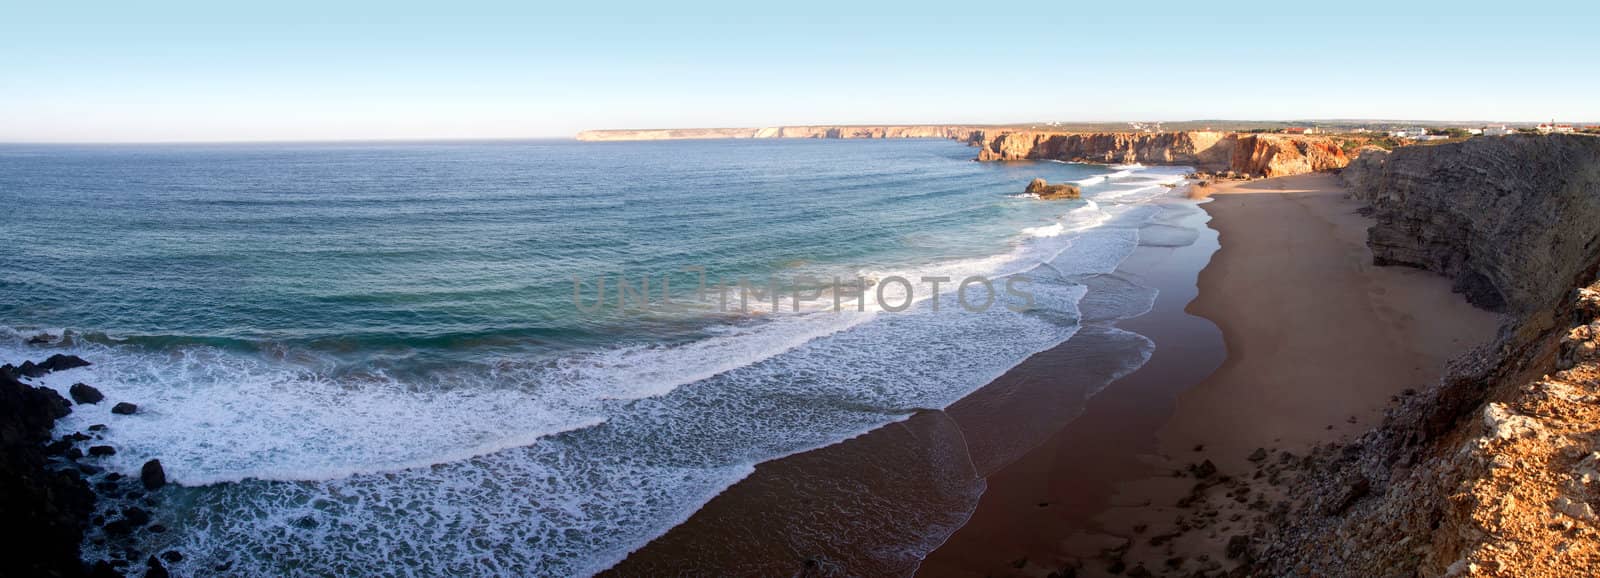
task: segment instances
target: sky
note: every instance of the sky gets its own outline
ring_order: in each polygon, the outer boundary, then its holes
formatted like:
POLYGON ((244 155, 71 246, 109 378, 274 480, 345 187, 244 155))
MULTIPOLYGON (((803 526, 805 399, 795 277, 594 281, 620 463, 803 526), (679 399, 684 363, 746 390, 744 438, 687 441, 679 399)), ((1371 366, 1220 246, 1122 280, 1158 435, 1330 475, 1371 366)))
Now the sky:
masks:
POLYGON ((583 129, 843 124, 1228 119, 1288 120, 1346 118, 1600 122, 1600 3, 1520 1, 1430 3, 1386 2, 915 2, 540 2, 165 2, 0 0, 0 142, 108 142, 569 137, 583 129))

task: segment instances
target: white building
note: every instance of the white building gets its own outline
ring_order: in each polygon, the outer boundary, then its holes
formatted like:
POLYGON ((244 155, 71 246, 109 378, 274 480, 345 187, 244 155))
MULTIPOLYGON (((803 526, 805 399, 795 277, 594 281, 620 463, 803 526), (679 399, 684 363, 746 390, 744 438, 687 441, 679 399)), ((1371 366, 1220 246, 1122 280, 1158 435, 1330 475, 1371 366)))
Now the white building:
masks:
POLYGON ((1566 134, 1570 134, 1576 132, 1576 128, 1571 125, 1548 123, 1542 123, 1537 127, 1537 131, 1542 134, 1549 134, 1553 133, 1566 134))
POLYGON ((1407 138, 1416 139, 1424 136, 1428 134, 1426 128, 1416 127, 1393 130, 1388 131, 1389 136, 1397 138, 1407 138))
POLYGON ((1484 127, 1481 132, 1484 136, 1503 136, 1513 134, 1517 131, 1503 124, 1501 125, 1492 125, 1484 127))

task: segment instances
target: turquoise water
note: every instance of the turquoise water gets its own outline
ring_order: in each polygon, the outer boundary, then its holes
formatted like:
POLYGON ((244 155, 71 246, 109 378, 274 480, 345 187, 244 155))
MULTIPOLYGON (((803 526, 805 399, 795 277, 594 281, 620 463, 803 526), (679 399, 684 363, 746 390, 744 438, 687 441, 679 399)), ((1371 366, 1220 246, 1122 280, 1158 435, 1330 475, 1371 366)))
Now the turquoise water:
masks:
MULTIPOLYGON (((135 146, 0 146, 0 199, 11 213, 1 235, 0 361, 14 363, 69 349, 97 364, 44 379, 53 388, 84 381, 145 409, 137 416, 112 418, 107 407, 82 406, 62 423, 65 432, 104 422, 119 453, 102 464, 125 475, 157 457, 181 488, 153 507, 168 533, 140 537, 142 548, 183 550, 182 572, 361 574, 379 566, 397 574, 588 574, 604 569, 678 522, 763 461, 845 439, 923 409, 945 407, 1033 353, 1063 342, 1077 331, 1090 278, 1110 272, 1139 243, 1191 242, 1192 235, 1151 225, 1183 169, 1039 163, 974 163, 972 149, 947 141, 771 141, 645 143, 543 142, 135 146), (824 312, 831 297, 775 312, 665 306, 586 313, 574 304, 574 276, 591 303, 597 279, 669 278, 675 302, 695 299, 697 275, 685 267, 702 267, 711 280, 945 278, 1026 276, 1035 309, 964 312, 947 282, 937 296, 919 282, 907 311, 824 312), (1041 201, 1018 194, 1032 177, 1083 183, 1084 201, 1041 201), (70 338, 45 347, 24 344, 41 330, 70 338)), ((94 560, 116 554, 92 535, 85 554, 94 560)), ((949 520, 929 520, 931 544, 948 532, 949 520)), ((1116 304, 1121 293, 1110 287, 1089 300, 1116 304)))

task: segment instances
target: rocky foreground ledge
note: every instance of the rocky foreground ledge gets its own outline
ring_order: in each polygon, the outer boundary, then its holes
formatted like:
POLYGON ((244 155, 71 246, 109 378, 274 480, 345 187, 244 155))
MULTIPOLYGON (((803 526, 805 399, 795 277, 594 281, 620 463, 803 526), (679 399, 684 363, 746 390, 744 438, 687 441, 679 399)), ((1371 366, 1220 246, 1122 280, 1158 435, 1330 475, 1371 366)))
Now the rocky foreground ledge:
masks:
POLYGON ((51 389, 22 384, 8 368, 0 373, 0 519, 5 520, 9 534, 6 559, 0 562, 6 572, 32 576, 79 576, 88 574, 79 557, 79 546, 89 519, 95 508, 95 497, 80 471, 53 467, 55 451, 46 446, 51 443, 54 421, 70 413, 70 403, 51 389))
MULTIPOLYGON (((95 463, 118 452, 103 441, 103 435, 110 426, 100 423, 55 439, 55 421, 70 414, 74 405, 112 403, 95 387, 79 382, 69 387, 70 402, 50 387, 34 386, 21 381, 92 365, 80 357, 57 353, 42 361, 0 366, 0 518, 7 525, 6 554, 0 561, 0 576, 111 577, 130 575, 158 578, 169 576, 167 565, 183 561, 180 552, 146 553, 135 546, 138 534, 165 532, 161 523, 152 523, 152 510, 168 480, 160 460, 147 460, 137 478, 108 471, 95 463), (86 537, 95 544, 115 551, 110 559, 85 564, 81 549, 86 537)), ((138 405, 123 401, 114 403, 110 413, 120 418, 138 413, 138 405)), ((29 343, 46 345, 54 338, 40 335, 29 343)))
POLYGON ((1309 456, 1287 458, 1278 476, 1286 501, 1268 506, 1268 521, 1230 545, 1230 553, 1248 560, 1249 574, 1267 576, 1600 576, 1600 439, 1593 433, 1600 422, 1600 155, 1600 138, 1578 135, 1482 137, 1455 144, 1401 148, 1387 154, 1365 154, 1341 174, 1355 196, 1371 203, 1376 221, 1368 240, 1377 264, 1414 266, 1449 276, 1474 303, 1507 314, 1495 342, 1459 357, 1441 381, 1401 397, 1381 425, 1350 444, 1323 446, 1309 456))

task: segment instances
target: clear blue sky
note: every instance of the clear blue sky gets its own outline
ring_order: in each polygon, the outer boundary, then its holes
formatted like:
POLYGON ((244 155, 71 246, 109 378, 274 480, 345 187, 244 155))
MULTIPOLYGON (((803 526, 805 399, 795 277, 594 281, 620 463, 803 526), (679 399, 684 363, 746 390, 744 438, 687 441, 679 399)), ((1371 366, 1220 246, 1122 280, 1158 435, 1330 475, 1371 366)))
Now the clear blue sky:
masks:
POLYGON ((55 2, 0 0, 0 141, 121 141, 522 137, 565 136, 586 128, 862 123, 1016 122, 1042 120, 1388 118, 1600 121, 1600 10, 1594 2, 1454 2, 1419 8, 1405 2, 994 2, 880 4, 807 2, 650 3, 570 2, 252 2, 55 2))

